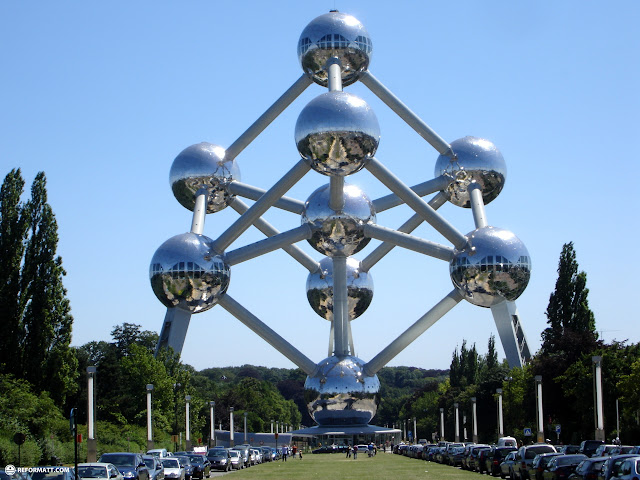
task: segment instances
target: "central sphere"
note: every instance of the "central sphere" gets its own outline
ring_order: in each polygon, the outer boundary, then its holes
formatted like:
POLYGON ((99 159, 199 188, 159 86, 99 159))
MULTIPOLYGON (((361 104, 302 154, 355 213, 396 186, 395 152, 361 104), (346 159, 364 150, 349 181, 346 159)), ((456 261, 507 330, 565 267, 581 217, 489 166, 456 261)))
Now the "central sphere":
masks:
POLYGON ((340 60, 342 67, 342 82, 344 86, 354 83, 368 67, 372 51, 372 44, 368 32, 358 20, 350 15, 335 11, 317 17, 311 21, 303 31, 298 42, 298 56, 304 72, 320 85, 327 86, 327 72, 324 67, 329 58, 336 57, 340 60))
POLYGON ((166 307, 171 308, 175 307, 193 313, 199 313, 207 310, 215 305, 219 296, 225 293, 230 281, 230 269, 221 256, 215 254, 211 249, 212 240, 205 236, 189 232, 175 236, 164 242, 157 250, 152 259, 150 267, 150 279, 152 288, 156 296, 166 307))
POLYGON ((295 142, 301 156, 309 160, 314 170, 325 175, 346 176, 361 170, 368 159, 374 155, 379 145, 380 131, 378 120, 373 111, 366 102, 359 97, 342 91, 334 91, 321 94, 306 105, 298 117, 295 129, 295 142))
POLYGON ((357 186, 344 184, 344 205, 341 211, 336 211, 330 208, 330 185, 323 186, 314 191, 305 203, 301 219, 302 224, 308 223, 313 231, 312 236, 308 241, 311 246, 319 252, 327 256, 350 256, 361 250, 369 243, 370 239, 364 235, 364 226, 368 223, 374 223, 376 218, 373 205, 369 199, 357 186))
POLYGON ((311 417, 321 426, 367 425, 376 414, 379 401, 380 382, 377 375, 366 376, 363 371, 364 362, 358 358, 353 356, 340 357, 332 356, 320 362, 314 375, 306 377, 304 397, 311 417))
POLYGON ((496 146, 488 140, 470 136, 452 142, 451 147, 457 158, 453 160, 448 156, 440 155, 436 161, 435 176, 450 174, 455 179, 443 192, 449 201, 455 205, 467 208, 471 207, 469 187, 472 183, 479 184, 485 206, 497 197, 505 184, 507 171, 505 160, 496 146))
POLYGON ((190 210, 194 211, 196 194, 200 190, 204 188, 207 192, 207 213, 212 213, 222 210, 232 202, 234 197, 229 190, 230 183, 234 180, 240 180, 240 173, 235 160, 225 160, 225 151, 222 147, 206 142, 202 142, 186 148, 175 158, 170 171, 170 184, 175 197, 181 205, 190 210))
POLYGON ((494 227, 486 226, 475 230, 467 235, 469 240, 464 249, 455 251, 454 256, 450 263, 450 274, 454 285, 467 301, 473 304, 484 307, 490 307, 504 301, 512 301, 517 299, 525 290, 530 278, 531 268, 531 261, 526 247, 512 232, 494 227))
MULTIPOLYGON (((320 316, 329 321, 333 321, 333 259, 325 258, 320 261, 320 267, 315 273, 310 273, 307 279, 307 298, 313 310, 320 316)), ((371 303, 373 295, 373 281, 371 275, 367 272, 360 270, 360 262, 353 258, 347 258, 347 279, 349 319, 353 320, 363 314, 371 303)))

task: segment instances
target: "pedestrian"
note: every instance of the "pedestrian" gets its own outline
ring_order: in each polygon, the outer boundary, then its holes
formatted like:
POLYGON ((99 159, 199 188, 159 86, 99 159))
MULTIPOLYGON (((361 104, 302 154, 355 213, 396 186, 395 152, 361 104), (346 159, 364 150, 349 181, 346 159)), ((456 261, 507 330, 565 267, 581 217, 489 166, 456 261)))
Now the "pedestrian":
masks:
POLYGON ((295 443, 292 448, 292 458, 295 458, 297 453, 297 446, 295 443))
POLYGON ((355 445, 353 447, 353 456, 354 460, 357 459, 358 447, 359 446, 355 445))
POLYGON ((288 451, 288 446, 286 445, 285 444, 282 448, 282 461, 287 461, 288 451))
POLYGON ((351 445, 348 445, 346 451, 346 458, 350 458, 351 456, 351 451, 352 449, 351 445))

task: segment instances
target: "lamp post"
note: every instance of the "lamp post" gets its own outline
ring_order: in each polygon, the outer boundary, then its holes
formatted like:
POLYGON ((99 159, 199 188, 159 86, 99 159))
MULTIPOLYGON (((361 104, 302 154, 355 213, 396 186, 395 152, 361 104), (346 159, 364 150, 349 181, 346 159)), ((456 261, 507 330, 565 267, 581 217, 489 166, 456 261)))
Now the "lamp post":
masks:
POLYGON ((234 407, 230 407, 229 409, 230 415, 230 445, 231 447, 235 446, 234 439, 234 419, 233 417, 234 407))
POLYGON ((603 397, 602 394, 602 356, 593 356, 592 359, 594 370, 594 393, 595 407, 594 411, 595 415, 595 440, 605 440, 604 429, 603 397))
POLYGON ((418 439, 417 430, 417 421, 416 417, 413 417, 413 427, 414 443, 417 443, 418 439))
POLYGON ((498 395, 498 408, 497 412, 498 420, 498 438, 504 437, 503 409, 502 400, 502 396, 503 390, 497 387, 496 392, 498 395))
POLYGON ((477 420, 477 412, 476 408, 477 404, 477 400, 476 396, 471 398, 472 404, 472 440, 474 443, 478 443, 477 420))
POLYGON ((217 446, 215 434, 215 401, 211 401, 209 402, 210 408, 210 434, 209 447, 213 446, 217 446))
POLYGON ((181 385, 180 383, 176 383, 173 385, 174 389, 174 451, 178 451, 178 407, 177 395, 181 385))
POLYGON ((146 397, 147 403, 147 450, 150 450, 154 448, 153 436, 152 419, 152 398, 153 384, 146 384, 147 399, 146 397))
POLYGON ((273 434, 274 432, 274 421, 275 420, 271 419, 270 424, 270 433, 273 434))
POLYGON ((544 435, 543 414, 542 391, 542 376, 539 375, 535 376, 536 388, 537 410, 537 441, 540 443, 544 442, 544 435))
POLYGON ((444 417, 444 408, 440 408, 440 441, 444 441, 445 436, 444 417))
POLYGON ((459 405, 456 401, 456 403, 454 403, 455 427, 455 442, 459 442, 460 441, 459 428, 459 416, 458 409, 459 405))
POLYGON ((189 411, 191 396, 186 394, 185 399, 185 427, 186 433, 185 431, 186 449, 188 451, 192 451, 192 446, 190 436, 190 415, 189 411))
POLYGON ((87 462, 96 462, 97 456, 97 444, 95 436, 95 375, 97 370, 95 366, 90 366, 86 368, 87 374, 87 383, 88 381, 87 390, 88 397, 87 420, 87 462))
POLYGON ((243 415, 244 419, 244 444, 247 444, 247 420, 248 412, 245 411, 243 415))

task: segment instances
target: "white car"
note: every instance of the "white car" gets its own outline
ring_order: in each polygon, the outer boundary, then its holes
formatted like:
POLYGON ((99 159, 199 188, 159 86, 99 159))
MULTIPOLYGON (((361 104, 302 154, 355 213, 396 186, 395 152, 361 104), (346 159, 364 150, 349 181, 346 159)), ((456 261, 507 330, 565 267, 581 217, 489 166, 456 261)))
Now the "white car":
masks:
POLYGON ((118 480, 123 480, 123 476, 119 471, 116 466, 110 463, 104 463, 96 462, 94 463, 84 463, 78 464, 78 477, 82 479, 104 479, 109 480, 113 479, 118 480))
POLYGON ((160 459, 164 469, 165 480, 185 480, 185 469, 177 458, 168 457, 160 459))

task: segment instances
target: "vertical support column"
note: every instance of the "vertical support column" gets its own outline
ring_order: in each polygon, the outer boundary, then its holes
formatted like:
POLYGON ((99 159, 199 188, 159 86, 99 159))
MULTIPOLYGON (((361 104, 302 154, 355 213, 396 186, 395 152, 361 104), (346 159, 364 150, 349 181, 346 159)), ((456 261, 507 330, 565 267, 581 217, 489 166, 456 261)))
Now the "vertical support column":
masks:
POLYGON ((440 408, 440 441, 444 441, 445 435, 444 415, 444 408, 440 408))
POLYGON ((498 395, 498 408, 497 412, 498 424, 498 439, 503 437, 504 435, 503 409, 502 400, 502 395, 503 391, 500 387, 495 391, 498 395))
POLYGON ((604 429, 604 416, 603 407, 602 384, 602 356, 593 356, 592 359, 594 367, 594 386, 595 408, 595 440, 605 440, 604 429))
POLYGON ((346 257, 342 256, 333 257, 333 313, 334 333, 335 337, 334 342, 334 354, 339 357, 343 357, 349 355, 348 326, 348 294, 346 257))
POLYGON ((418 444, 417 443, 418 441, 417 428, 417 420, 415 416, 413 419, 413 433, 414 443, 418 444))
POLYGON ((459 405, 456 401, 456 403, 454 403, 455 421, 455 435, 454 439, 455 443, 460 441, 459 426, 460 428, 459 421, 459 413, 458 411, 459 405))
POLYGON ((234 411, 234 407, 230 407, 229 409, 230 415, 230 447, 231 447, 235 446, 234 437, 234 417, 233 413, 234 411))
POLYGON ((146 397, 147 405, 147 450, 150 450, 154 448, 153 436, 152 417, 152 398, 153 384, 146 384, 147 399, 146 397))
POLYGON ((328 73, 327 84, 329 91, 342 91, 342 83, 341 72, 342 66, 340 61, 338 57, 332 57, 327 60, 325 67, 328 73))
POLYGON ((210 401, 210 432, 209 447, 216 446, 217 446, 217 444, 215 434, 215 401, 210 401))
POLYGON ((474 182, 469 186, 470 202, 473 216, 476 229, 486 227, 488 224, 486 217, 482 194, 482 188, 476 183, 474 182))
POLYGON ((544 442, 545 438, 544 437, 543 408, 542 395, 542 376, 538 375, 535 376, 536 388, 537 414, 537 441, 540 443, 544 442))
POLYGON ((191 396, 186 394, 185 399, 185 433, 186 447, 186 451, 191 451, 192 447, 190 435, 190 404, 191 396))
POLYGON ((477 419, 477 400, 476 396, 471 398, 472 404, 472 440, 474 443, 478 443, 477 419))
POLYGON ((274 422, 273 418, 270 422, 271 426, 270 424, 270 433, 273 434, 274 432, 274 422))
POLYGON ((196 192, 196 196, 195 203, 192 220, 191 233, 202 235, 204 230, 204 226, 207 209, 207 205, 208 193, 205 188, 201 188, 196 192))
POLYGON ((97 462, 97 444, 95 436, 95 375, 97 370, 95 366, 89 366, 87 369, 87 383, 88 381, 87 390, 88 395, 87 422, 87 427, 88 431, 87 436, 87 462, 97 462))

